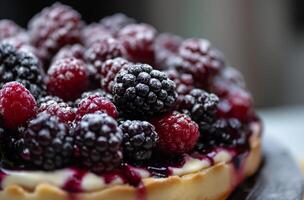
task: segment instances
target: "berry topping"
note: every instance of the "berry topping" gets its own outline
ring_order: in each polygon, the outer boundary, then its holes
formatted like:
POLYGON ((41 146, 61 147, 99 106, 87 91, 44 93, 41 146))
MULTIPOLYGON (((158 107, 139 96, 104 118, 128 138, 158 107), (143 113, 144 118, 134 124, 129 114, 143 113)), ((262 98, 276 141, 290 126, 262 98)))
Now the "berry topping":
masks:
POLYGON ((151 66, 146 64, 130 65, 126 70, 121 71, 117 76, 114 82, 113 89, 112 94, 113 92, 114 102, 115 104, 124 114, 132 116, 140 116, 145 117, 153 115, 158 115, 167 111, 171 109, 174 104, 176 99, 175 84, 172 80, 168 79, 165 73, 157 70, 153 70, 151 66))
POLYGON ((122 56, 123 51, 121 45, 116 39, 112 38, 108 38, 103 40, 94 43, 88 48, 85 54, 86 60, 93 65, 96 69, 97 73, 100 72, 101 67, 104 61, 108 59, 114 58, 122 56))
POLYGON ((188 114, 194 121, 198 123, 200 128, 201 132, 206 126, 209 127, 209 124, 213 123, 216 117, 215 114, 219 99, 217 96, 211 93, 211 94, 199 89, 194 89, 187 95, 186 95, 182 98, 181 99, 179 103, 179 110, 183 113, 188 114))
POLYGON ((135 23, 135 20, 121 13, 117 13, 117 14, 112 15, 104 18, 100 21, 101 25, 107 29, 108 30, 109 30, 114 34, 118 33, 118 31, 125 27, 127 25, 135 23))
POLYGON ((72 122, 75 118, 75 113, 74 109, 64 102, 60 98, 51 96, 47 96, 39 100, 40 106, 38 110, 39 113, 45 111, 52 115, 57 116, 60 122, 69 123, 67 122, 72 122))
POLYGON ((199 132, 198 125, 193 121, 188 116, 184 114, 174 113, 175 114, 166 115, 152 122, 153 123, 159 136, 159 139, 157 147, 162 151, 169 154, 180 154, 188 152, 192 150, 195 146, 199 137, 199 132))
POLYGON ((35 118, 30 121, 27 128, 24 133, 24 144, 25 144, 22 156, 23 159, 36 167, 40 169, 47 170, 52 170, 64 167, 71 162, 71 160, 73 153, 74 138, 69 132, 66 125, 63 123, 59 122, 58 118, 49 114, 45 112, 42 112, 35 118))
POLYGON ((104 90, 108 92, 111 92, 113 87, 113 83, 118 73, 122 70, 127 69, 127 68, 131 63, 126 60, 122 58, 117 58, 113 59, 110 59, 104 62, 102 66, 101 67, 101 84, 104 90))
POLYGON ((48 91, 52 94, 57 96, 65 100, 73 100, 80 96, 82 92, 86 90, 88 85, 88 75, 85 63, 83 61, 73 58, 67 58, 65 59, 57 60, 50 68, 48 71, 47 81, 47 85, 48 91))
POLYGON ((85 51, 84 47, 78 44, 73 44, 75 45, 69 45, 64 47, 60 49, 56 55, 54 56, 53 61, 54 63, 57 60, 68 58, 72 58, 72 57, 80 60, 84 60, 84 51, 85 51))
POLYGON ((220 69, 224 67, 224 62, 222 54, 217 50, 211 46, 210 42, 206 40, 193 38, 194 39, 188 39, 183 42, 182 43, 179 48, 179 55, 181 59, 177 60, 177 67, 182 71, 192 74, 195 78, 198 83, 205 86, 210 78, 219 73, 220 69))
POLYGON ((66 45, 71 44, 78 43, 81 39, 81 34, 80 30, 83 25, 81 18, 79 13, 70 7, 59 3, 55 3, 50 7, 45 8, 39 13, 30 20, 29 25, 29 29, 33 45, 43 52, 44 59, 48 60, 62 47, 66 45))
POLYGON ((118 128, 117 123, 113 118, 104 113, 96 113, 94 114, 88 114, 84 116, 81 120, 76 126, 75 130, 77 150, 78 154, 81 160, 82 166, 94 172, 99 173, 112 170, 119 166, 122 160, 122 133, 120 128, 118 128))
POLYGON ((76 113, 76 119, 79 120, 86 114, 98 112, 104 112, 108 114, 110 116, 114 118, 118 117, 117 116, 117 111, 115 105, 109 100, 97 94, 98 95, 92 95, 87 97, 83 99, 79 102, 78 107, 76 113))
POLYGON ((11 37, 15 36, 21 32, 22 31, 21 27, 20 27, 14 22, 10 20, 6 19, 2 19, 1 21, 0 19, 0 40, 2 40, 11 37))
POLYGON ((24 86, 17 82, 9 82, 4 85, 0 91, 0 113, 3 118, 4 125, 9 128, 16 128, 21 125, 25 124, 29 119, 35 116, 37 108, 35 99, 32 95, 24 86))
POLYGON ((113 37, 111 32, 110 31, 110 30, 105 29, 105 27, 100 24, 96 23, 94 23, 85 27, 82 31, 82 38, 83 42, 87 47, 92 45, 94 43, 108 38, 113 37))
POLYGON ((155 61, 158 67, 159 66, 160 66, 165 69, 169 67, 173 66, 175 57, 177 56, 178 50, 182 42, 182 38, 172 34, 164 33, 158 35, 155 41, 155 61))
POLYGON ((5 43, 1 43, 0 46, 0 86, 8 82, 15 81, 22 83, 36 98, 44 94, 44 90, 43 75, 43 71, 40 67, 37 58, 31 54, 21 51, 17 51, 16 48, 9 44, 5 43))
POLYGON ((154 62, 154 41, 156 36, 156 32, 155 28, 147 24, 130 24, 121 29, 118 35, 119 38, 126 51, 128 58, 135 62, 141 62, 153 64, 154 62))
POLYGON ((152 153, 158 141, 158 135, 155 131, 155 127, 151 124, 149 122, 136 120, 130 121, 132 120, 128 120, 124 122, 118 127, 120 127, 123 133, 123 139, 124 155, 128 158, 132 160, 138 161, 142 161, 150 159, 152 155, 152 153))

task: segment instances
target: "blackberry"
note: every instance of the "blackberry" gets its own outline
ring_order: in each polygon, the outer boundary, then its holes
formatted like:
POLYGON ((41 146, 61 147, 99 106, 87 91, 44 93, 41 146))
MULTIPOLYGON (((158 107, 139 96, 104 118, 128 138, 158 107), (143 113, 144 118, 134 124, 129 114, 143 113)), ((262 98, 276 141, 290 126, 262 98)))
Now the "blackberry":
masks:
POLYGON ((120 13, 116 13, 116 14, 109 16, 103 18, 100 22, 100 24, 108 30, 110 30, 114 35, 118 33, 118 31, 125 27, 127 25, 135 23, 135 21, 134 19, 129 17, 124 14, 120 13))
POLYGON ((68 128, 65 124, 60 122, 58 118, 49 114, 46 112, 42 112, 35 118, 30 121, 24 133, 24 144, 25 144, 22 157, 26 161, 31 165, 39 169, 46 170, 52 170, 64 167, 70 164, 73 153, 74 138, 69 132, 68 128))
POLYGON ((173 60, 177 63, 173 64, 180 70, 185 72, 190 73, 194 76, 197 86, 207 87, 209 79, 218 74, 220 70, 224 67, 224 59, 221 53, 211 45, 209 41, 202 39, 193 38, 183 41, 179 48, 178 55, 180 59, 173 60))
POLYGON ((36 98, 45 94, 45 86, 43 82, 43 77, 44 73, 40 66, 38 61, 36 57, 29 53, 24 52, 16 50, 16 48, 9 44, 5 43, 1 43, 0 46, 0 88, 7 82, 16 81, 22 83, 36 98))
POLYGON ((250 133, 249 129, 246 125, 241 123, 238 119, 233 118, 225 119, 221 118, 217 120, 210 126, 210 128, 209 129, 202 133, 201 134, 197 147, 200 151, 207 148, 218 147, 248 147, 248 137, 250 133))
POLYGON ((74 10, 70 7, 59 3, 55 3, 50 7, 45 8, 39 13, 30 20, 28 27, 31 36, 32 44, 42 52, 44 61, 48 61, 59 49, 66 45, 71 44, 79 43, 81 39, 81 29, 83 25, 80 14, 74 10))
POLYGON ((189 115, 193 120, 199 124, 200 130, 202 132, 204 132, 204 129, 209 128, 209 125, 213 123, 215 119, 215 113, 219 100, 219 98, 215 95, 211 93, 211 94, 199 89, 194 89, 187 95, 186 95, 182 98, 181 99, 179 103, 179 110, 184 113, 189 115))
POLYGON ((139 161, 144 161, 150 159, 158 141, 158 135, 155 131, 155 127, 151 124, 149 122, 136 120, 130 121, 132 120, 128 120, 124 122, 118 127, 120 127, 123 133, 123 139, 124 155, 128 158, 132 160, 139 161))
POLYGON ((80 122, 76 125, 75 129, 77 152, 78 152, 76 156, 81 160, 82 166, 96 173, 99 173, 112 170, 119 166, 122 160, 122 150, 121 146, 122 140, 122 134, 121 129, 117 126, 117 122, 111 117, 106 114, 102 113, 96 113, 92 114, 88 114, 83 117, 80 122))
POLYGON ((192 75, 191 74, 178 72, 178 71, 174 69, 170 69, 170 70, 165 71, 168 77, 176 83, 176 90, 179 95, 184 95, 189 94, 194 87, 194 80, 192 75))
POLYGON ((1 21, 0 19, 0 41, 4 39, 9 38, 15 36, 21 32, 22 31, 21 27, 20 27, 14 22, 10 20, 6 19, 2 19, 1 21))
POLYGON ((127 68, 131 63, 128 61, 124 59, 119 57, 120 58, 110 59, 106 61, 105 61, 101 67, 101 84, 104 90, 108 92, 111 92, 113 87, 113 83, 117 74, 122 70, 127 68))
POLYGON ((175 102, 177 96, 175 90, 175 83, 167 77, 165 73, 157 70, 153 70, 152 66, 145 64, 130 65, 126 70, 121 71, 117 76, 114 82, 112 93, 114 98, 114 102, 118 108, 120 110, 125 114, 131 116, 140 116, 145 117, 164 113, 171 109, 175 102))

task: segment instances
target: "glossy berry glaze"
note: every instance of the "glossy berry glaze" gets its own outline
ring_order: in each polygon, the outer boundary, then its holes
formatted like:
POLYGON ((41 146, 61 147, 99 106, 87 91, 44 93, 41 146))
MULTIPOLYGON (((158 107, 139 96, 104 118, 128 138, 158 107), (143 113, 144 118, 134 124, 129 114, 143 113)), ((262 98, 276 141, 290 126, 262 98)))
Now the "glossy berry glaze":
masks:
MULTIPOLYGON (((148 177, 161 178, 165 178, 173 175, 177 175, 175 169, 183 169, 189 160, 194 159, 207 162, 209 167, 217 163, 216 156, 221 152, 227 152, 230 156, 229 162, 233 164, 235 168, 235 175, 239 181, 234 185, 238 185, 243 180, 242 173, 243 163, 250 151, 249 139, 252 134, 256 134, 254 128, 250 128, 246 140, 243 144, 239 144, 233 147, 210 147, 203 149, 195 150, 188 154, 184 154, 179 156, 166 156, 160 153, 156 153, 154 157, 147 162, 143 163, 133 163, 126 161, 117 169, 113 171, 97 175, 105 185, 128 184, 137 188, 138 194, 138 200, 142 200, 145 199, 145 188, 142 180, 148 177)), ((85 188, 83 188, 85 176, 89 174, 89 172, 85 170, 72 168, 67 169, 72 175, 67 178, 61 188, 66 191, 69 192, 71 200, 77 199, 77 193, 87 192, 85 188)), ((0 178, 1 183, 12 173, 18 173, 18 170, 9 171, 11 170, 1 169, 0 178)), ((260 126, 260 121, 257 119, 252 119, 250 126, 254 124, 260 126)))

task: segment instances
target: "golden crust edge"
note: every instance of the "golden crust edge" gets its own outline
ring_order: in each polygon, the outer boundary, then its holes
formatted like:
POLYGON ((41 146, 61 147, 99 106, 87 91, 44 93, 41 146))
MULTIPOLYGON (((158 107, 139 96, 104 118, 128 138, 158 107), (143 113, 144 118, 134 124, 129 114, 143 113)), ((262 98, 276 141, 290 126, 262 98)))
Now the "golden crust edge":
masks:
POLYGON ((253 135, 250 139, 250 143, 251 149, 249 154, 245 160, 244 167, 238 171, 236 171, 232 163, 220 163, 195 173, 182 176, 172 176, 165 178, 148 178, 143 180, 144 184, 143 189, 138 189, 128 185, 118 185, 103 189, 103 190, 94 192, 71 195, 59 188, 48 184, 39 184, 34 191, 28 191, 17 185, 13 185, 6 188, 0 192, 0 200, 55 200, 135 200, 142 200, 140 196, 144 196, 144 200, 225 200, 240 182, 240 174, 241 172, 244 178, 251 176, 258 170, 262 159, 261 146, 261 138, 257 135, 253 135))

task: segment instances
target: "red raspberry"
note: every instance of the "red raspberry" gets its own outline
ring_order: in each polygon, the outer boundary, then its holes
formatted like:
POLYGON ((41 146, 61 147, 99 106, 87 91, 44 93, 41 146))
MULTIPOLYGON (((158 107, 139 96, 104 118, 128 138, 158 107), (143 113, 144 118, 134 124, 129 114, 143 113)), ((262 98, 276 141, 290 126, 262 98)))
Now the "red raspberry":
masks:
POLYGON ((76 116, 74 109, 60 99, 55 97, 53 98, 49 96, 43 98, 47 99, 43 102, 41 104, 38 110, 38 113, 44 112, 45 111, 49 113, 50 115, 57 116, 60 121, 64 123, 72 122, 75 118, 75 114, 76 116))
POLYGON ((154 125, 159 136, 159 140, 158 145, 159 149, 166 153, 173 154, 180 154, 188 152, 194 148, 196 144, 199 137, 199 129, 197 124, 193 121, 188 116, 184 114, 175 113, 173 114, 167 115, 153 122, 154 125))
POLYGON ((135 23, 135 20, 121 13, 118 13, 113 15, 105 17, 100 21, 101 25, 106 28, 106 29, 111 31, 113 34, 117 34, 119 30, 120 30, 126 26, 127 25, 135 23))
POLYGON ((131 63, 122 58, 114 58, 116 59, 111 59, 104 62, 101 68, 101 75, 102 79, 101 80, 101 84, 103 88, 106 92, 110 93, 112 92, 113 82, 117 74, 122 70, 127 68, 130 64, 131 63))
POLYGON ((94 113, 99 111, 107 113, 110 116, 114 118, 118 117, 117 116, 117 111, 115 105, 109 100, 99 95, 91 95, 86 98, 82 99, 78 105, 78 107, 76 113, 76 120, 80 120, 85 114, 94 113))
POLYGON ((85 46, 90 46, 94 43, 101 40, 112 37, 112 33, 103 26, 102 25, 97 23, 93 23, 85 27, 82 31, 82 39, 85 46))
POLYGON ((236 118, 242 121, 248 121, 252 115, 253 111, 253 103, 251 95, 246 91, 243 89, 238 88, 238 89, 234 88, 229 92, 228 96, 219 103, 218 108, 218 114, 220 117, 229 118, 236 118))
POLYGON ((21 26, 20 28, 15 22, 11 21, 12 20, 2 19, 4 20, 0 20, 0 40, 14 36, 15 36, 21 32, 22 32, 21 26))
POLYGON ((74 10, 70 7, 59 3, 55 3, 50 7, 45 8, 39 13, 30 20, 29 25, 29 29, 33 45, 41 51, 43 52, 43 56, 45 60, 49 59, 61 48, 66 45, 71 44, 79 43, 81 39, 81 29, 83 25, 80 14, 74 10))
POLYGON ((182 38, 172 34, 164 33, 159 35, 158 35, 155 41, 155 58, 156 66, 160 66, 164 68, 167 68, 173 65, 175 57, 177 56, 178 50, 182 42, 182 38))
POLYGON ((56 55, 54 56, 53 61, 54 63, 57 60, 61 59, 74 57, 75 58, 80 60, 84 60, 84 51, 85 51, 84 47, 78 44, 74 44, 76 45, 69 45, 64 47, 60 49, 56 55))
POLYGON ((121 44, 115 39, 113 38, 108 38, 103 40, 94 43, 88 48, 85 54, 86 60, 90 63, 96 68, 99 73, 102 63, 108 59, 110 59, 122 56, 123 52, 121 44))
POLYGON ((212 47, 209 41, 203 39, 191 38, 193 39, 188 39, 183 42, 179 48, 179 53, 180 59, 176 59, 175 65, 177 65, 178 69, 192 74, 198 83, 204 87, 208 84, 208 80, 215 75, 219 73, 220 69, 224 68, 224 62, 222 54, 216 49, 212 47))
POLYGON ((88 85, 88 75, 86 66, 84 62, 80 60, 73 58, 67 58, 65 59, 58 60, 49 68, 47 76, 47 85, 48 91, 52 94, 57 96, 65 100, 73 100, 80 96, 82 92, 86 90, 88 85))
POLYGON ((37 108, 36 101, 30 92, 21 84, 17 82, 9 82, 4 85, 0 91, 0 112, 2 116, 4 121, 4 125, 9 128, 16 128, 21 125, 24 125, 28 120, 36 115, 37 108))
POLYGON ((126 53, 129 59, 135 62, 139 62, 153 64, 154 62, 154 41, 156 36, 156 32, 155 28, 150 25, 146 24, 131 24, 126 26, 118 33, 118 37, 122 43, 126 51, 126 53))

